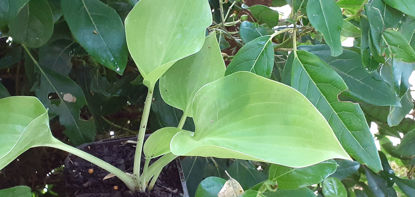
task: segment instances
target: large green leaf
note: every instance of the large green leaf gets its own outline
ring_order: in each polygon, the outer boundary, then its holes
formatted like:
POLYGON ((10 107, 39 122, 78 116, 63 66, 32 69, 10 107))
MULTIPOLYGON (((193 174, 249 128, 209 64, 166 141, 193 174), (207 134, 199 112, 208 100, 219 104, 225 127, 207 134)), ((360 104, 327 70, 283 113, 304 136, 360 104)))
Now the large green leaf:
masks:
POLYGON ((369 73, 363 66, 361 62, 361 56, 357 53, 351 50, 345 49, 342 55, 335 57, 330 56, 329 48, 325 45, 315 45, 313 46, 303 46, 299 48, 310 52, 318 56, 327 63, 342 77, 348 88, 347 92, 352 96, 371 104, 381 106, 399 105, 399 98, 395 94, 394 88, 384 81, 377 72, 373 72, 369 73))
POLYGON ((62 10, 66 21, 71 31, 75 38, 85 50, 101 64, 112 70, 116 71, 117 73, 122 74, 126 66, 128 54, 126 45, 124 29, 121 19, 115 10, 98 0, 61 0, 62 10))
POLYGON ((32 195, 31 188, 27 186, 18 186, 14 187, 5 189, 1 189, 0 192, 0 196, 5 197, 32 197, 32 195))
POLYGON ((333 160, 328 160, 315 165, 303 168, 291 168, 283 166, 277 165, 272 165, 269 170, 269 179, 277 183, 279 189, 295 189, 305 187, 322 182, 322 181, 335 172, 337 167, 337 163, 333 160))
POLYGON ((0 28, 8 24, 10 20, 12 20, 19 12, 29 1, 30 0, 3 0, 1 1, 0 2, 0 28))
POLYGON ((66 127, 64 133, 68 136, 71 143, 75 145, 79 145, 84 143, 94 141, 96 132, 93 120, 86 121, 80 118, 80 109, 86 105, 86 101, 85 96, 81 88, 70 78, 48 69, 44 68, 44 74, 47 76, 42 76, 40 82, 39 86, 35 91, 37 97, 41 100, 43 104, 49 108, 49 113, 59 116, 60 124, 66 127), (59 94, 60 98, 55 100, 49 98, 50 94, 59 94))
POLYGON ((202 181, 199 185, 196 191, 195 197, 217 197, 219 192, 222 188, 226 181, 225 179, 217 177, 208 177, 202 181))
POLYGON ((268 25, 269 27, 273 27, 277 25, 278 24, 279 16, 278 12, 266 6, 262 5, 254 5, 249 8, 250 11, 253 16, 260 24, 264 23, 268 25))
POLYGON ((295 88, 305 95, 319 110, 328 121, 342 145, 348 152, 354 158, 361 163, 365 164, 376 171, 382 170, 380 161, 374 141, 367 124, 363 112, 358 104, 339 101, 338 96, 341 92, 347 90, 346 84, 343 80, 331 67, 314 55, 305 51, 298 51, 297 55, 294 59, 292 67, 291 80, 291 86, 295 88))
POLYGON ((402 61, 407 62, 415 62, 415 52, 413 48, 410 45, 408 40, 406 40, 400 32, 389 29, 388 29, 383 32, 383 36, 389 48, 392 53, 391 56, 402 61))
POLYGON ((234 57, 231 62, 228 66, 226 70, 226 75, 232 74, 232 73, 240 71, 247 71, 252 72, 265 77, 270 78, 271 76, 274 65, 274 50, 273 46, 272 41, 273 36, 263 36, 255 39, 249 42, 240 49, 234 57))
POLYGON ((20 11, 14 19, 10 21, 9 26, 10 30, 10 34, 16 42, 24 44, 28 47, 32 48, 36 48, 41 46, 47 42, 51 38, 53 31, 54 26, 52 12, 47 0, 32 0, 24 7, 20 11))
POLYGON ((396 183, 403 192, 409 197, 415 197, 415 180, 401 179, 397 177, 396 176, 395 181, 396 183))
POLYGON ((203 47, 199 52, 176 62, 160 79, 160 93, 164 101, 168 104, 184 111, 188 116, 192 116, 190 105, 196 91, 206 84, 224 76, 225 72, 225 66, 218 43, 214 32, 207 37, 203 47))
POLYGON ((240 28, 239 33, 241 38, 244 43, 247 43, 259 37, 267 35, 271 35, 273 32, 271 29, 259 24, 247 21, 243 21, 240 25, 240 28))
POLYGON ((144 79, 145 86, 154 86, 155 82, 177 61, 198 51, 202 48, 205 37, 206 28, 211 24, 212 20, 211 11, 207 0, 193 1, 195 0, 177 0, 173 1, 157 0, 140 0, 128 15, 125 21, 126 29, 127 44, 131 55, 144 79))
POLYGON ((339 179, 332 177, 331 177, 324 180, 322 189, 324 197, 347 197, 347 191, 345 187, 339 179))
POLYGON ((315 29, 322 33, 326 42, 330 47, 332 56, 337 56, 341 54, 343 50, 341 45, 340 34, 342 27, 343 20, 341 11, 334 0, 309 0, 307 6, 307 15, 311 23, 315 29))
POLYGON ((401 11, 406 14, 415 17, 415 9, 414 2, 411 0, 383 0, 385 3, 394 8, 401 11))
POLYGON ((278 83, 248 72, 237 72, 226 77, 215 81, 206 85, 197 92, 193 101, 193 116, 196 128, 195 132, 181 131, 173 137, 170 146, 171 152, 176 155, 197 156, 227 158, 232 158, 261 161, 295 167, 302 167, 314 164, 332 158, 349 158, 340 145, 326 121, 310 102, 298 92, 288 86, 278 83), (307 113, 307 120, 299 118, 307 113))
POLYGON ((1 82, 0 83, 0 98, 2 98, 10 96, 10 95, 6 87, 5 88, 1 82))
POLYGON ((39 100, 34 97, 8 97, 6 98, 0 99, 0 109, 1 107, 0 116, 0 143, 2 144, 0 147, 0 169, 2 169, 21 154, 30 148, 41 145, 47 142, 51 139, 52 135, 49 128, 49 120, 47 111, 39 100))

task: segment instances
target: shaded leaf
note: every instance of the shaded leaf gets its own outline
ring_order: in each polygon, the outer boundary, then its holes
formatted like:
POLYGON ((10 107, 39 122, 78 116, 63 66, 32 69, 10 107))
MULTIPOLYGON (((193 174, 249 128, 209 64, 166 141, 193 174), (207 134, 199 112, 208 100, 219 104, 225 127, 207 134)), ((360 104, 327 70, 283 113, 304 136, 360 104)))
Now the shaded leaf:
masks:
MULTIPOLYGON (((278 190, 275 192, 267 192, 266 191, 265 196, 270 197, 314 197, 316 196, 313 191, 307 188, 299 188, 301 189, 291 190, 278 190)), ((245 197, 244 195, 243 197, 245 197)))
POLYGON ((127 43, 130 53, 144 79, 144 84, 149 87, 153 87, 158 79, 177 61, 185 57, 197 52, 202 48, 205 38, 205 33, 206 29, 212 22, 212 16, 208 1, 180 0, 173 1, 157 0, 141 0, 131 11, 125 20, 127 43))
POLYGON ((164 101, 168 104, 184 111, 188 116, 192 116, 192 112, 190 106, 195 93, 204 85, 224 76, 225 72, 225 64, 214 32, 207 37, 203 47, 200 51, 175 63, 160 79, 160 93, 164 101))
POLYGON ((348 159, 348 155, 344 152, 328 124, 321 115, 304 96, 290 87, 248 72, 238 72, 206 85, 197 92, 192 104, 196 129, 194 133, 187 131, 182 131, 175 135, 170 144, 171 152, 176 155, 197 156, 209 156, 221 158, 232 158, 261 161, 295 167, 304 167, 332 158, 341 158, 348 159), (299 114, 307 114, 307 120, 299 120, 299 114), (300 109, 301 113, 295 109, 300 109), (274 154, 269 154, 270 150, 274 154), (298 160, 299 156, 303 159, 298 160))
POLYGON ((75 38, 84 49, 101 64, 119 74, 123 73, 126 66, 128 54, 126 45, 124 29, 121 19, 114 9, 111 8, 99 0, 61 0, 62 10, 66 21, 71 31, 75 38))
POLYGON ((382 38, 382 34, 384 30, 385 26, 381 12, 379 9, 369 4, 365 4, 365 10, 368 20, 370 26, 370 30, 371 40, 375 48, 378 55, 382 55, 383 54, 385 49, 384 44, 384 42, 382 38))
POLYGON ((401 33, 390 29, 388 29, 383 32, 383 36, 388 46, 392 53, 391 56, 402 61, 407 62, 415 62, 415 52, 413 48, 409 45, 409 41, 404 38, 401 33))
POLYGON ((228 66, 225 73, 227 75, 240 71, 248 71, 259 75, 265 77, 270 78, 271 76, 274 65, 274 50, 272 44, 272 36, 263 36, 255 39, 251 41, 242 47, 237 53, 234 57, 231 62, 228 66))
POLYGON ((335 1, 331 0, 309 0, 307 6, 307 15, 309 20, 313 27, 323 34, 324 38, 326 42, 330 47, 332 56, 337 56, 341 54, 343 50, 340 39, 340 34, 342 27, 343 20, 340 8, 336 5, 335 1))
POLYGON ((333 160, 327 160, 329 161, 324 161, 315 165, 303 168, 291 168, 283 166, 277 165, 271 165, 269 171, 269 179, 277 183, 278 184, 278 188, 283 190, 290 189, 295 189, 305 187, 322 182, 322 181, 335 172, 337 167, 337 163, 333 160))
POLYGON ((382 177, 375 174, 368 169, 365 168, 365 172, 369 187, 373 194, 377 197, 396 197, 397 195, 395 191, 392 186, 389 186, 387 180, 383 179, 382 177))
POLYGON ((51 38, 53 31, 54 26, 52 12, 47 0, 32 0, 24 7, 23 7, 14 19, 10 21, 9 26, 10 30, 10 34, 16 42, 23 44, 31 48, 37 48, 43 45, 51 38))
POLYGON ((396 183, 403 192, 409 197, 415 197, 415 180, 401 179, 396 177, 395 180, 396 183))
POLYGON ((217 197, 219 192, 222 188, 226 181, 225 179, 217 177, 208 177, 201 182, 200 183, 196 191, 195 197, 217 197))
POLYGON ((413 100, 409 90, 407 93, 402 96, 400 101, 401 105, 402 106, 391 106, 387 120, 389 126, 397 126, 414 107, 413 100))
POLYGON ((264 23, 268 25, 268 27, 273 27, 277 25, 278 24, 279 16, 278 12, 266 6, 262 5, 255 5, 250 7, 249 8, 249 9, 254 18, 261 24, 264 23))
POLYGON ((382 106, 399 105, 399 99, 396 95, 394 89, 387 83, 383 80, 377 72, 372 72, 370 73, 364 69, 361 63, 361 58, 359 54, 353 51, 345 49, 342 55, 335 57, 330 57, 329 48, 325 45, 316 45, 312 46, 301 46, 299 48, 310 52, 318 56, 327 63, 342 77, 348 88, 347 93, 352 96, 371 104, 382 106))
POLYGON ((14 187, 5 189, 1 189, 0 192, 0 196, 5 197, 32 197, 32 195, 31 188, 27 186, 16 186, 14 187))
POLYGON ((10 96, 10 95, 6 87, 5 88, 1 82, 0 80, 0 98, 2 98, 10 96))
POLYGON ((398 0, 400 1, 392 0, 383 0, 385 3, 394 8, 401 11, 406 14, 409 15, 414 16, 415 18, 415 8, 412 0, 398 0))
POLYGON ((322 190, 324 197, 347 197, 347 191, 345 187, 339 179, 332 177, 328 177, 330 178, 325 179, 322 186, 323 187, 322 190))
POLYGON ((346 20, 343 20, 343 24, 342 28, 341 35, 345 37, 354 37, 356 38, 361 36, 361 32, 359 28, 350 22, 346 20))
POLYGON ((364 67, 371 71, 376 70, 379 66, 379 62, 377 62, 374 56, 376 56, 371 49, 372 42, 370 36, 370 26, 368 21, 366 17, 361 17, 360 20, 360 26, 362 34, 361 39, 360 47, 361 51, 361 55, 362 63, 364 67))
POLYGON ((21 47, 15 47, 11 48, 5 48, 7 49, 5 54, 0 58, 0 69, 2 69, 9 68, 18 63, 22 60, 22 51, 21 47))
POLYGON ((72 66, 70 51, 71 47, 74 43, 74 42, 66 40, 58 40, 56 41, 48 44, 40 48, 39 53, 39 64, 49 69, 59 73, 66 76, 71 72, 72 66))
POLYGON ((377 171, 382 169, 380 161, 374 141, 367 124, 363 112, 358 104, 339 101, 337 96, 342 92, 347 90, 347 85, 343 80, 331 67, 314 55, 305 51, 297 51, 298 56, 293 61, 291 77, 291 85, 305 95, 319 110, 328 121, 342 145, 354 159, 364 164, 377 171))
POLYGON ((29 1, 30 0, 3 0, 1 1, 0 2, 0 28, 7 25, 19 12, 29 1))
POLYGON ((360 166, 359 162, 346 160, 338 160, 336 161, 338 165, 337 169, 335 173, 330 176, 333 177, 337 178, 341 180, 346 178, 357 172, 360 167, 360 166))
POLYGON ((272 30, 256 23, 254 23, 247 21, 243 21, 240 26, 240 28, 239 33, 241 38, 244 43, 247 43, 259 37, 272 34, 272 30))
POLYGON ((399 145, 397 150, 401 155, 410 157, 414 155, 415 155, 415 130, 411 130, 413 131, 408 132, 404 137, 399 145))

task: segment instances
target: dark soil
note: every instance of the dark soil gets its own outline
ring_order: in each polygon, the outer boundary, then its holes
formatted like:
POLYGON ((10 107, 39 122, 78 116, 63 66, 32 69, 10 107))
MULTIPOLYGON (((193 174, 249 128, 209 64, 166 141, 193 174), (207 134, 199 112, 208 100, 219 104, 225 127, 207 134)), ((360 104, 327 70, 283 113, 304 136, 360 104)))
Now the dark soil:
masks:
MULTIPOLYGON (((65 169, 64 173, 66 178, 66 183, 68 192, 68 196, 85 197, 169 197, 175 197, 184 196, 180 176, 177 162, 173 162, 165 168, 160 175, 153 190, 146 193, 133 193, 116 177, 111 178, 104 180, 103 179, 108 173, 108 172, 84 160, 73 155, 70 155, 65 162, 65 169)), ((93 143, 79 147, 83 150, 108 162, 126 172, 132 172, 135 148, 135 144, 127 143, 127 140, 134 140, 131 138, 125 139, 93 143)))

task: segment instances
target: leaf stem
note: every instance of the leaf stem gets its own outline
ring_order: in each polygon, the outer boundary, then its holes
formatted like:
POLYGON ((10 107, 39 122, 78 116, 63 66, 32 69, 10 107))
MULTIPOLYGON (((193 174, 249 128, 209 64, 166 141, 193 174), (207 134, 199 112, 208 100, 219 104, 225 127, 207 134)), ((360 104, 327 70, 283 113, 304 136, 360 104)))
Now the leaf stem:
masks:
POLYGON ((134 162, 133 174, 136 176, 137 180, 140 180, 140 169, 142 152, 145 134, 149 115, 152 102, 153 98, 154 86, 149 86, 148 89, 147 96, 145 102, 144 108, 141 120, 140 125, 137 142, 135 155, 134 162))
POLYGON ((153 179, 157 179, 159 177, 156 177, 158 171, 160 171, 167 165, 177 157, 177 156, 171 153, 168 153, 159 158, 159 159, 149 166, 148 170, 144 172, 140 178, 142 180, 150 180, 151 177, 153 177, 153 179))
POLYGON ((121 181, 123 181, 130 190, 134 191, 136 190, 134 178, 128 174, 119 169, 105 161, 98 158, 92 155, 81 150, 66 144, 62 142, 55 138, 53 138, 51 143, 43 145, 44 146, 50 147, 62 150, 77 156, 88 161, 105 170, 113 174, 118 177, 121 181))
POLYGON ((184 111, 183 115, 182 115, 178 125, 177 128, 182 129, 187 119, 187 116, 185 112, 184 111))

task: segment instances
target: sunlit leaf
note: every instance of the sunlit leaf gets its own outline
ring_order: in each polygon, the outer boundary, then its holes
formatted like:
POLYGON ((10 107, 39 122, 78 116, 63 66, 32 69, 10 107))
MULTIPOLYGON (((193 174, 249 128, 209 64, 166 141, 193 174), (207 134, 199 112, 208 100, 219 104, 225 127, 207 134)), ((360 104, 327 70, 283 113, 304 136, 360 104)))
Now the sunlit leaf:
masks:
POLYGON ((157 0, 140 0, 128 15, 125 21, 127 42, 130 53, 144 79, 144 84, 150 87, 154 86, 157 80, 177 61, 185 57, 197 52, 202 48, 205 38, 205 32, 207 27, 211 24, 212 20, 211 12, 208 1, 180 0, 173 1, 157 0))
POLYGON ((392 53, 391 56, 402 61, 407 62, 415 62, 415 52, 413 48, 409 45, 409 41, 405 39, 401 33, 390 29, 386 29, 383 33, 384 38, 388 46, 392 53))
POLYGON ((174 136, 170 145, 171 152, 176 155, 199 156, 209 156, 223 158, 232 158, 261 161, 295 167, 305 167, 332 158, 349 158, 341 147, 328 124, 321 115, 304 96, 290 87, 248 72, 237 72, 207 85, 197 92, 192 105, 196 129, 194 133, 187 131, 180 132, 174 136), (303 114, 308 114, 306 119, 299 119, 303 114), (270 150, 274 154, 269 154, 270 150))
POLYGON ((336 178, 332 177, 325 179, 322 185, 323 188, 322 189, 324 197, 347 197, 347 191, 345 187, 342 183, 341 181, 336 178))

